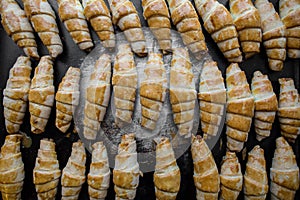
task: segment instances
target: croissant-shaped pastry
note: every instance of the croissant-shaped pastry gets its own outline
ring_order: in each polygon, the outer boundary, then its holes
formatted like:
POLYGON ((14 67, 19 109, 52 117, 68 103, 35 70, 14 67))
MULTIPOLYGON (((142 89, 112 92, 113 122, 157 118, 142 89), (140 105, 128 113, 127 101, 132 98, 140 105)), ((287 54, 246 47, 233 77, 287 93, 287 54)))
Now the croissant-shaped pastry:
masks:
POLYGON ((238 34, 232 17, 228 10, 220 3, 216 0, 195 0, 195 4, 198 12, 204 22, 204 26, 207 31, 211 36, 216 43, 226 59, 230 62, 242 62, 242 54, 239 48, 240 47, 238 39, 238 34))
POLYGON ((40 38, 43 43, 47 48, 51 57, 55 58, 63 52, 63 47, 59 34, 59 30, 56 23, 55 19, 56 19, 55 13, 48 2, 49 1, 43 0, 22 0, 24 5, 24 10, 34 29, 38 34, 40 38))
POLYGON ((183 42, 188 48, 195 56, 197 59, 201 59, 203 56, 208 50, 206 45, 205 40, 196 10, 192 4, 189 0, 167 0, 168 2, 172 20, 173 24, 176 26, 177 30, 181 35, 183 42))
POLYGON ((137 160, 136 143, 134 134, 127 134, 122 136, 121 144, 119 144, 118 153, 115 158, 115 167, 113 171, 113 183, 115 184, 114 189, 116 193, 116 199, 134 199, 136 195, 136 189, 139 184, 139 174, 140 176, 139 164, 137 160))
POLYGON ((205 142, 200 135, 196 136, 192 136, 192 143, 191 150, 194 166, 194 181, 196 188, 197 195, 196 196, 197 200, 218 200, 218 195, 220 188, 220 182, 219 173, 215 162, 212 154, 209 148, 205 142))
POLYGON ((116 56, 114 65, 112 82, 113 86, 114 96, 114 102, 116 111, 115 112, 115 121, 118 126, 123 126, 123 122, 127 123, 131 123, 132 121, 133 114, 135 102, 136 93, 137 85, 137 72, 133 54, 128 44, 123 44, 118 46, 118 52, 116 56))
POLYGON ((180 171, 179 167, 177 165, 175 155, 171 144, 168 138, 164 137, 161 138, 156 140, 157 144, 156 149, 156 162, 154 176, 155 193, 156 197, 157 200, 175 200, 178 192, 180 188, 180 182, 181 178, 180 171))
POLYGON ((265 138, 270 136, 271 128, 272 130, 272 125, 275 119, 276 112, 278 108, 278 103, 276 95, 273 90, 272 84, 271 83, 267 75, 263 75, 260 71, 255 71, 252 79, 251 88, 252 92, 255 102, 255 119, 254 123, 256 135, 257 140, 260 141, 265 138))
POLYGON ((92 154, 92 161, 90 167, 90 172, 89 172, 87 181, 89 186, 88 190, 89 196, 91 200, 101 199, 104 200, 107 194, 107 191, 109 187, 110 181, 110 172, 107 153, 106 147, 104 146, 103 142, 97 142, 92 145, 93 149, 92 154))
POLYGON ((28 96, 29 91, 30 87, 30 81, 31 81, 30 77, 32 68, 31 67, 31 62, 29 57, 19 56, 14 66, 10 70, 9 74, 9 78, 7 81, 6 87, 3 92, 4 97, 3 98, 4 113, 5 123, 6 129, 9 134, 18 133, 19 130, 24 118, 27 106, 28 96))
POLYGON ((258 11, 254 6, 251 0, 230 0, 229 4, 230 6, 230 11, 234 21, 234 23, 238 32, 239 38, 240 44, 241 42, 241 47, 246 59, 260 52, 260 43, 262 42, 262 38, 261 23, 260 16, 258 11))
POLYGON ((141 83, 140 88, 140 98, 141 96, 140 102, 142 106, 142 118, 141 125, 147 129, 154 130, 156 126, 156 122, 158 121, 160 114, 161 109, 163 105, 166 96, 167 82, 166 71, 163 65, 162 55, 158 53, 149 53, 149 58, 145 69, 144 70, 146 77, 141 83))
POLYGON ((295 141, 297 137, 300 133, 300 101, 299 94, 296 88, 295 87, 293 79, 289 78, 281 78, 280 80, 279 78, 280 87, 279 104, 278 113, 281 131, 281 135, 285 137, 288 141, 292 142, 296 142, 295 141))
POLYGON ((286 33, 286 29, 278 14, 275 10, 274 5, 267 0, 255 0, 255 6, 258 10, 260 15, 261 21, 261 26, 263 34, 262 38, 264 46, 266 50, 267 55, 270 69, 276 71, 280 71, 283 67, 283 63, 286 58, 286 39, 285 37, 286 33))
POLYGON ((57 159, 57 155, 55 149, 55 144, 52 139, 42 139, 40 142, 40 148, 38 151, 38 155, 36 159, 35 166, 33 172, 33 183, 35 184, 35 188, 37 193, 38 199, 42 200, 43 199, 47 200, 50 199, 55 200, 56 195, 57 191, 57 186, 59 182, 59 179, 61 175, 61 171, 59 168, 59 163, 57 159))
POLYGON ((23 11, 15 0, 1 0, 0 3, 1 22, 5 31, 20 48, 22 48, 26 55, 35 59, 39 59, 39 56, 37 50, 37 45, 36 43, 33 29, 25 14, 24 9, 23 11))
POLYGON ((74 111, 78 105, 80 96, 79 97, 80 92, 79 90, 80 74, 80 70, 79 68, 69 67, 69 68, 64 77, 59 85, 58 90, 55 97, 56 103, 56 119, 55 124, 58 129, 62 132, 65 133, 69 128, 71 124, 71 119, 72 121, 74 111))
POLYGON ((18 134, 11 135, 7 135, 4 144, 1 148, 0 161, 0 189, 2 196, 2 200, 10 200, 12 199, 17 200, 21 200, 21 194, 23 187, 24 178, 25 178, 24 164, 22 160, 22 156, 20 150, 20 141, 22 136, 18 134))
POLYGON ((262 200, 266 199, 269 187, 268 186, 268 179, 266 169, 266 163, 264 155, 264 150, 257 145, 248 153, 248 160, 246 166, 246 170, 244 176, 244 184, 243 189, 245 196, 245 200, 262 200))
POLYGON ((80 141, 73 143, 71 155, 68 160, 67 164, 63 170, 62 173, 61 183, 62 187, 62 200, 73 199, 78 199, 82 186, 86 179, 85 175, 85 171, 86 155, 84 146, 82 142, 80 141))
POLYGON ((133 52, 137 54, 139 56, 146 56, 147 54, 146 43, 144 34, 142 29, 141 26, 140 17, 139 19, 138 13, 135 7, 131 1, 127 0, 108 0, 112 14, 112 20, 113 24, 117 25, 124 33, 127 40, 130 44, 133 52))
POLYGON ((30 117, 31 131, 36 134, 43 133, 47 124, 51 111, 54 101, 54 97, 55 89, 53 85, 53 63, 50 56, 43 56, 40 61, 38 65, 35 69, 34 76, 31 82, 29 93, 29 107, 30 117))
POLYGON ((84 11, 82 6, 79 0, 57 0, 58 4, 58 13, 61 20, 70 34, 74 42, 78 45, 81 50, 85 50, 88 51, 94 46, 91 38, 86 19, 84 15, 84 11))
POLYGON ((102 54, 96 62, 93 70, 90 76, 89 83, 86 89, 86 95, 85 99, 86 99, 84 111, 84 136, 86 139, 95 140, 98 132, 100 128, 100 125, 104 118, 108 104, 109 104, 111 87, 110 83, 111 77, 111 57, 107 54, 102 54))
POLYGON ((178 129, 178 133, 183 136, 188 137, 191 135, 191 131, 193 127, 195 101, 197 97, 197 93, 195 89, 195 85, 193 81, 194 76, 192 70, 192 66, 190 61, 189 54, 187 50, 183 48, 174 48, 173 51, 173 55, 171 63, 170 78, 170 100, 173 112, 174 121, 178 129))
POLYGON ((288 57, 293 58, 300 58, 300 26, 300 18, 299 20, 300 12, 300 2, 297 0, 280 0, 279 3, 279 7, 280 15, 281 19, 284 24, 286 28, 287 47, 287 51, 288 57))
POLYGON ((163 0, 142 0, 143 14, 144 18, 146 19, 151 30, 158 42, 160 48, 163 52, 164 53, 171 50, 172 46, 171 36, 171 32, 170 27, 171 29, 170 16, 169 11, 165 1, 163 0))
POLYGON ((202 67, 202 71, 200 77, 199 91, 198 96, 199 101, 200 113, 201 126, 205 139, 209 136, 216 136, 220 128, 222 119, 224 114, 226 101, 226 91, 221 71, 219 70, 216 62, 210 61, 206 61, 202 67))
POLYGON ((270 174, 271 184, 270 188, 271 194, 271 199, 289 200, 293 200, 295 198, 295 194, 299 187, 300 182, 299 181, 299 168, 297 165, 296 158, 292 149, 292 148, 283 137, 276 138, 276 148, 272 162, 272 166, 270 170, 270 174))
POLYGON ((82 0, 82 4, 84 8, 84 14, 87 19, 90 23, 92 27, 95 31, 102 42, 102 45, 106 48, 114 48, 115 46, 115 37, 114 30, 111 18, 111 15, 108 8, 105 3, 104 0, 82 0))
POLYGON ((227 151, 225 157, 224 155, 221 167, 220 179, 221 185, 221 199, 228 200, 233 200, 238 198, 239 194, 242 189, 243 183, 243 176, 241 171, 241 167, 239 161, 234 152, 227 151))
POLYGON ((245 72, 241 70, 237 64, 233 63, 227 68, 226 73, 227 97, 227 104, 226 123, 227 127, 226 131, 227 139, 227 146, 230 151, 235 151, 240 152, 248 138, 248 133, 250 129, 254 112, 254 99, 251 93, 249 85, 246 78, 245 72))

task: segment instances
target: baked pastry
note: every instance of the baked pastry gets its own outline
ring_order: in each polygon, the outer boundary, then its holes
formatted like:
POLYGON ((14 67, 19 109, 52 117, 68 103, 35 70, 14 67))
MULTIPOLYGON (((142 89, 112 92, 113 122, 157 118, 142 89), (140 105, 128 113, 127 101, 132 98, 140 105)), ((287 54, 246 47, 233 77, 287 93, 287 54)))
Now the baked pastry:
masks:
POLYGON ((20 150, 20 141, 22 136, 18 134, 11 135, 7 135, 4 144, 1 148, 0 159, 0 189, 2 196, 2 200, 12 200, 10 199, 21 200, 21 194, 23 187, 24 178, 25 178, 24 164, 22 160, 22 156, 20 150))
POLYGON ((211 34, 212 39, 215 41, 226 59, 230 62, 242 62, 242 54, 239 48, 240 48, 238 38, 238 34, 232 17, 228 10, 220 3, 215 0, 195 0, 196 8, 204 23, 204 26, 208 33, 211 34))
POLYGON ((24 118, 27 107, 28 95, 31 81, 30 77, 32 68, 31 67, 31 62, 29 57, 20 56, 17 60, 14 65, 10 70, 9 74, 9 78, 7 81, 6 87, 3 91, 3 96, 4 94, 3 101, 4 113, 5 123, 6 129, 9 134, 18 133, 20 129, 20 127, 23 122, 23 118, 24 118))
POLYGON ((197 200, 218 200, 218 195, 220 188, 220 182, 219 173, 215 162, 212 154, 209 148, 204 140, 200 135, 192 136, 192 140, 191 151, 193 160, 194 168, 194 181, 196 188, 196 196, 197 200))
POLYGON ((57 159, 57 155, 55 149, 55 144, 52 139, 42 139, 40 142, 40 149, 38 150, 38 154, 36 159, 35 166, 33 170, 33 183, 35 184, 35 188, 37 193, 38 199, 42 200, 42 199, 46 200, 50 199, 54 200, 56 199, 57 187, 61 175, 61 171, 59 168, 59 163, 57 159))
POLYGON ((131 123, 133 115, 136 94, 137 86, 137 72, 133 54, 129 45, 127 44, 121 44, 118 48, 118 52, 116 56, 114 65, 113 70, 113 75, 112 82, 114 94, 115 118, 115 122, 119 127, 123 127, 124 123, 131 123))
POLYGON ((280 0, 279 3, 279 10, 281 19, 284 24, 286 28, 287 47, 287 51, 288 57, 293 58, 300 58, 300 17, 299 19, 300 13, 300 2, 297 0, 280 0))
POLYGON ((43 0, 22 0, 24 5, 24 10, 34 29, 37 33, 41 40, 44 45, 46 46, 51 57, 55 58, 63 52, 63 47, 59 34, 59 30, 56 23, 56 18, 55 13, 48 2, 49 1, 43 0))
POLYGON ((199 20, 197 13, 191 2, 188 0, 180 0, 182 1, 174 0, 167 0, 169 5, 170 12, 173 24, 175 25, 177 30, 180 34, 182 38, 183 42, 188 48, 195 56, 197 59, 201 59, 203 56, 208 50, 206 45, 205 40, 199 20))
POLYGON ((116 199, 134 199, 136 195, 136 189, 139 184, 139 177, 140 175, 139 164, 137 160, 136 143, 134 134, 127 134, 122 136, 121 142, 118 148, 118 153, 115 158, 115 167, 113 171, 113 178, 114 188, 116 195, 116 199))
POLYGON ((31 131, 36 134, 39 134, 44 132, 49 118, 54 101, 54 97, 55 89, 53 85, 53 63, 50 56, 42 56, 39 63, 35 69, 34 76, 31 82, 29 93, 29 107, 30 117, 31 131))
POLYGON ((168 138, 164 137, 157 139, 156 140, 157 145, 156 148, 156 162, 154 176, 155 193, 156 197, 157 200, 175 200, 180 188, 180 182, 181 178, 180 171, 179 167, 177 165, 175 155, 171 144, 168 138))
POLYGON ((143 31, 141 27, 141 23, 136 9, 132 2, 128 0, 108 0, 112 14, 112 20, 113 24, 117 25, 124 33, 127 40, 130 44, 133 52, 137 54, 139 56, 146 56, 147 54, 146 43, 143 31))
POLYGON ((89 51, 94 46, 91 38, 86 19, 84 15, 84 11, 82 6, 79 0, 57 0, 58 4, 58 13, 61 20, 70 34, 74 42, 78 45, 81 50, 84 50, 89 51))
POLYGON ((79 89, 80 75, 80 70, 79 68, 69 67, 58 88, 58 90, 55 97, 56 103, 56 119, 55 124, 58 129, 62 132, 65 133, 69 128, 70 127, 74 112, 79 103, 80 93, 79 89))
POLYGON ((280 80, 279 78, 280 87, 279 104, 278 113, 281 131, 281 135, 283 136, 289 141, 294 143, 297 137, 300 133, 300 101, 299 94, 296 88, 295 87, 293 79, 289 78, 281 78, 280 80))
POLYGON ((257 145, 248 153, 248 160, 246 166, 246 170, 244 176, 244 184, 243 189, 245 197, 244 196, 245 200, 258 200, 258 199, 262 200, 266 199, 269 187, 268 184, 268 179, 266 169, 266 163, 264 155, 264 150, 257 145))
POLYGON ((166 71, 164 67, 163 62, 162 55, 158 53, 149 53, 148 61, 144 70, 145 76, 144 80, 140 83, 140 102, 142 106, 142 116, 141 125, 147 129, 154 130, 157 122, 159 118, 162 107, 166 96, 167 84, 167 80, 166 71))
POLYGON ((197 93, 195 89, 195 85, 193 80, 194 76, 192 69, 192 65, 190 61, 189 54, 187 50, 183 48, 174 48, 173 51, 173 55, 171 63, 170 76, 170 100, 172 108, 174 121, 178 129, 178 132, 181 136, 190 137, 193 126, 194 115, 195 101, 197 97, 197 93))
POLYGON ((37 50, 37 45, 36 43, 33 29, 25 14, 24 10, 21 9, 18 3, 14 0, 1 0, 0 3, 1 22, 5 31, 19 47, 23 49, 24 53, 28 56, 33 58, 37 60, 39 59, 39 56, 37 50))
POLYGON ((292 149, 292 148, 283 137, 276 138, 276 148, 272 162, 272 166, 270 170, 270 176, 271 182, 270 189, 271 195, 271 199, 290 200, 294 200, 296 192, 299 188, 299 168, 297 165, 296 158, 292 149))
POLYGON ((263 34, 263 43, 268 57, 269 67, 271 70, 278 71, 282 70, 283 66, 283 62, 285 61, 286 57, 286 29, 278 14, 275 10, 273 4, 266 0, 255 0, 255 6, 258 10, 260 15, 261 21, 261 26, 263 34))
POLYGON ((78 141, 72 144, 72 151, 71 155, 68 160, 67 164, 63 170, 62 173, 61 183, 62 187, 62 200, 74 199, 78 199, 81 188, 86 179, 85 174, 86 166, 85 168, 86 160, 86 155, 84 146, 82 142, 78 141))
POLYGON ((223 116, 225 113, 226 95, 226 91, 221 71, 219 70, 216 62, 212 61, 206 61, 202 67, 202 71, 200 75, 200 80, 198 97, 199 101, 200 112, 201 128, 203 132, 205 138, 212 136, 216 136, 218 132, 221 129, 223 116))
POLYGON ((227 106, 226 121, 227 129, 226 127, 227 142, 227 146, 230 151, 235 151, 239 152, 243 149, 244 143, 248 138, 248 133, 250 129, 254 112, 254 99, 251 93, 249 85, 246 78, 245 72, 241 70, 237 64, 233 63, 227 68, 226 73, 227 98, 227 106))
POLYGON ((91 200, 102 199, 104 200, 107 194, 107 191, 109 187, 110 181, 110 172, 107 153, 105 145, 101 142, 97 142, 92 145, 93 149, 92 154, 92 161, 90 165, 90 173, 89 171, 87 182, 89 186, 88 189, 89 196, 91 200))
POLYGON ((229 4, 230 6, 230 11, 234 21, 234 23, 238 32, 239 38, 239 40, 241 44, 241 48, 244 54, 246 59, 251 57, 256 54, 260 52, 260 43, 262 42, 262 38, 261 23, 260 16, 258 11, 254 6, 251 0, 230 0, 229 4))
POLYGON ((252 79, 251 88, 255 103, 255 113, 254 117, 255 117, 254 123, 256 135, 256 140, 260 141, 265 138, 270 136, 272 125, 275 119, 276 112, 278 108, 278 103, 276 95, 273 90, 272 84, 271 83, 267 75, 263 75, 260 71, 255 71, 252 79))
POLYGON ((101 122, 103 121, 110 98, 110 92, 111 84, 110 86, 111 74, 111 57, 107 54, 102 54, 98 59, 95 64, 91 75, 90 76, 90 80, 88 85, 86 89, 85 105, 84 112, 84 136, 86 139, 95 140, 98 132, 100 128, 101 122))
POLYGON ((142 0, 143 13, 144 19, 148 21, 148 25, 158 42, 160 48, 163 52, 164 53, 171 50, 172 46, 171 36, 171 32, 170 27, 171 29, 170 16, 169 11, 165 1, 163 0, 142 0))
POLYGON ((239 161, 234 152, 227 151, 225 157, 224 155, 221 167, 220 179, 221 185, 221 199, 228 200, 233 200, 238 198, 239 194, 242 189, 243 183, 243 176, 241 171, 241 167, 239 161))
POLYGON ((102 45, 106 48, 114 48, 115 46, 115 38, 114 29, 112 24, 111 15, 108 8, 105 3, 104 0, 82 0, 82 4, 84 8, 84 14, 87 19, 90 23, 92 27, 95 31, 102 42, 102 45))

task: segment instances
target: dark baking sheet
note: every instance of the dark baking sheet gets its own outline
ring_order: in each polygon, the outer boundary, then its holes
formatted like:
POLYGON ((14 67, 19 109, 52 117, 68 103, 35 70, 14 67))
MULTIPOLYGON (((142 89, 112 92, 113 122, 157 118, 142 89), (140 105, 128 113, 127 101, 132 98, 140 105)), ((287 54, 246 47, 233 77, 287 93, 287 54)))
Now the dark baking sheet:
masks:
MULTIPOLYGON (((72 132, 72 126, 70 129, 70 134, 63 134, 58 131, 54 125, 55 115, 55 108, 54 106, 45 132, 41 135, 33 135, 30 131, 29 112, 25 117, 21 130, 30 136, 33 140, 32 146, 27 149, 22 147, 22 154, 26 173, 24 187, 22 194, 22 199, 36 199, 36 195, 32 179, 32 171, 34 167, 40 139, 46 137, 53 138, 56 143, 56 149, 61 170, 65 166, 70 155, 72 143, 78 139, 78 135, 72 132)), ((260 70, 264 73, 267 73, 272 82, 276 94, 279 95, 279 87, 278 78, 285 77, 289 77, 293 78, 298 89, 300 84, 299 77, 299 60, 295 60, 287 59, 283 71, 279 72, 270 71, 267 66, 267 61, 264 49, 262 48, 261 53, 246 61, 239 65, 246 73, 249 83, 255 70, 260 70)), ((0 25, 0 105, 0 129, 1 133, 0 138, 0 144, 3 144, 6 133, 4 122, 2 101, 3 103, 3 97, 2 93, 7 81, 9 70, 19 56, 23 54, 21 49, 9 38, 0 25)), ((56 59, 54 66, 54 81, 56 89, 69 66, 79 67, 87 54, 79 49, 74 43, 62 23, 57 18, 57 22, 59 27, 65 52, 56 59)), ((183 200, 188 199, 195 199, 195 189, 192 176, 193 174, 193 166, 189 150, 177 160, 181 171, 181 187, 177 199, 183 200)), ((270 168, 273 155, 275 148, 275 140, 280 134, 278 119, 276 120, 270 137, 258 143, 255 138, 255 133, 252 126, 246 146, 247 152, 253 148, 256 144, 260 144, 265 151, 268 174, 270 168)), ((155 199, 153 180, 152 173, 147 173, 141 178, 137 193, 136 199, 142 199, 146 200, 155 199)), ((229 65, 217 47, 208 34, 203 29, 212 58, 218 62, 219 67, 225 76, 225 68, 229 65)), ((225 153, 226 143, 225 131, 223 130, 223 137, 218 143, 212 151, 219 168, 222 157, 225 153)), ((300 163, 299 144, 299 136, 293 148, 297 158, 298 167, 300 163)), ((140 1, 133 1, 139 12, 140 19, 145 27, 146 23, 143 18, 140 1)), ((36 36, 40 55, 45 55, 47 52, 40 40, 36 36)), ((86 183, 82 189, 79 199, 88 199, 87 188, 86 183)), ((95 45, 101 45, 95 33, 90 28, 95 45)), ((107 199, 114 199, 113 183, 111 185, 107 199)), ((244 174, 245 162, 241 153, 238 154, 244 174)), ((54 9, 57 14, 57 3, 53 0, 48 0, 54 9)), ((87 173, 89 166, 91 155, 87 151, 87 173)), ((61 189, 59 184, 57 199, 60 199, 61 189)), ((275 7, 278 11, 278 1, 272 0, 275 7)), ((298 190, 296 199, 300 199, 300 195, 298 190)), ((228 1, 222 1, 228 8, 228 1)), ((38 63, 33 61, 33 69, 38 63)), ((242 191, 239 198, 243 199, 242 191)), ((21 1, 18 1, 22 6, 21 1)))

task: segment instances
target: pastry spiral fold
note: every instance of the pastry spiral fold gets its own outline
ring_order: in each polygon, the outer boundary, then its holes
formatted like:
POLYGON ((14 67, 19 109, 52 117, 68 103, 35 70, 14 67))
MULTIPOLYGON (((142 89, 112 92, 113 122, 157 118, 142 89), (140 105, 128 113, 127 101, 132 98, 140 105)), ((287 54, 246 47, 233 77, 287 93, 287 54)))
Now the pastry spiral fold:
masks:
POLYGON ((242 62, 242 54, 239 48, 240 48, 238 38, 238 34, 232 17, 228 10, 220 3, 216 0, 195 0, 196 8, 204 23, 204 26, 206 30, 211 36, 216 43, 226 59, 230 62, 242 62))
POLYGON ((113 24, 117 25, 124 33, 127 40, 130 44, 133 52, 140 56, 146 56, 147 54, 146 43, 144 34, 142 28, 140 19, 138 15, 138 13, 134 5, 131 1, 127 0, 108 0, 112 14, 112 20, 113 24))
POLYGON ((111 78, 111 57, 107 54, 102 54, 98 59, 95 64, 91 75, 90 76, 89 83, 86 89, 85 99, 86 99, 85 103, 84 114, 84 136, 86 139, 95 140, 98 132, 100 128, 101 122, 103 121, 109 102, 110 98, 111 86, 110 82, 111 78))
POLYGON ((272 84, 267 75, 263 75, 260 71, 255 71, 252 79, 251 88, 255 103, 255 113, 254 117, 255 117, 254 123, 256 135, 257 140, 261 141, 263 139, 270 136, 272 125, 275 119, 276 112, 278 108, 278 103, 276 95, 273 90, 272 84))
POLYGON ((296 158, 292 149, 292 148, 283 137, 276 138, 276 148, 272 162, 272 166, 270 170, 270 174, 271 184, 270 189, 271 195, 271 199, 282 200, 294 200, 296 192, 299 188, 299 168, 297 165, 296 158))
POLYGON ((200 135, 196 136, 192 136, 192 142, 191 151, 193 160, 194 168, 194 181, 196 188, 196 196, 197 200, 218 200, 218 195, 220 188, 220 182, 219 173, 215 162, 212 154, 209 148, 204 140, 200 135))
POLYGON ((55 58, 63 52, 63 47, 59 34, 59 30, 57 26, 55 13, 48 2, 49 1, 43 0, 22 0, 24 5, 24 9, 28 19, 30 20, 32 25, 34 29, 37 33, 41 40, 44 45, 46 46, 51 57, 55 58))
POLYGON ((245 72, 241 70, 237 64, 233 63, 227 68, 226 73, 227 98, 226 128, 227 142, 227 146, 230 151, 235 151, 240 152, 243 148, 244 144, 248 138, 248 133, 250 129, 254 112, 254 99, 251 93, 249 85, 246 78, 245 72))
POLYGON ((70 127, 73 116, 73 114, 76 108, 79 104, 80 93, 79 89, 80 75, 80 70, 79 68, 69 67, 69 68, 66 73, 58 87, 58 90, 55 97, 56 103, 56 119, 55 124, 58 129, 62 132, 65 133, 69 128, 70 127))
POLYGON ((23 11, 15 0, 1 0, 0 3, 1 22, 5 31, 19 47, 23 49, 24 53, 28 56, 33 58, 37 60, 39 59, 39 56, 37 50, 37 45, 36 43, 33 29, 30 23, 25 14, 24 9, 23 11))
POLYGON ((296 139, 300 133, 300 100, 298 91, 295 87, 293 79, 289 78, 282 78, 280 79, 279 80, 280 85, 279 104, 278 113, 281 131, 281 135, 283 136, 289 141, 294 143, 296 139))
POLYGON ((30 78, 32 68, 31 67, 31 62, 29 57, 20 56, 17 60, 14 65, 10 70, 9 74, 9 78, 7 81, 6 87, 3 91, 3 103, 4 111, 5 125, 6 129, 9 134, 18 133, 23 122, 27 107, 28 95, 29 92, 31 79, 30 78))
POLYGON ((195 101, 197 97, 197 93, 195 89, 195 85, 193 79, 194 79, 194 75, 192 71, 192 65, 190 60, 188 51, 183 48, 174 48, 173 51, 173 55, 171 63, 170 78, 170 100, 172 108, 174 121, 178 129, 178 132, 181 136, 190 137, 193 126, 194 115, 195 101))
POLYGON ((165 100, 167 87, 167 82, 166 71, 163 65, 162 55, 158 53, 149 53, 148 61, 144 70, 145 75, 146 75, 145 79, 141 82, 140 89, 140 102, 142 106, 142 118, 141 125, 147 129, 154 130, 157 122, 159 118, 162 107, 165 100))
POLYGON ((53 63, 50 56, 42 56, 39 63, 35 69, 34 76, 31 82, 31 86, 29 92, 29 107, 30 117, 31 131, 36 134, 39 134, 44 132, 49 118, 54 101, 54 97, 55 89, 53 83, 53 63))
POLYGON ((216 136, 222 125, 222 120, 224 116, 225 111, 226 97, 226 91, 223 77, 221 72, 218 68, 217 63, 212 61, 206 61, 202 67, 202 71, 200 77, 199 91, 198 95, 200 111, 201 128, 203 132, 205 138, 212 136, 216 136))
POLYGON ((131 123, 132 121, 133 113, 135 105, 136 92, 137 88, 137 72, 133 54, 129 45, 127 44, 121 44, 118 48, 118 52, 116 56, 114 65, 113 69, 113 73, 112 82, 114 95, 115 115, 115 122, 120 128, 126 123, 131 123))
POLYGON ((35 184, 35 188, 37 193, 38 199, 41 200, 45 199, 46 200, 50 199, 55 200, 57 191, 57 185, 58 185, 61 174, 61 170, 59 168, 59 163, 57 159, 57 155, 55 149, 55 143, 50 139, 42 139, 40 142, 40 148, 38 151, 38 155, 36 159, 35 166, 33 172, 33 183, 35 184))
POLYGON ((134 134, 127 134, 122 136, 122 139, 118 149, 118 153, 115 158, 115 167, 113 171, 113 183, 115 184, 114 189, 116 193, 116 199, 124 199, 133 200, 136 195, 136 190, 139 184, 139 174, 140 176, 139 164, 137 160, 136 143, 134 134))
POLYGON ((18 134, 6 135, 4 144, 1 148, 0 159, 0 189, 2 196, 2 200, 12 200, 10 199, 21 200, 21 194, 23 187, 24 179, 25 177, 24 164, 22 160, 22 156, 20 150, 20 141, 22 136, 18 134))
POLYGON ((104 146, 103 142, 97 142, 92 145, 93 149, 92 154, 92 161, 90 165, 90 172, 89 172, 87 181, 89 186, 88 191, 91 200, 95 200, 97 199, 104 200, 107 195, 107 191, 109 187, 110 181, 110 172, 107 153, 106 147, 104 146))
POLYGON ((264 155, 264 150, 257 145, 248 153, 248 160, 246 166, 246 170, 244 176, 244 188, 243 186, 244 196, 245 200, 262 200, 266 199, 269 187, 268 184, 268 179, 266 169, 266 163, 264 155))
POLYGON ((258 10, 260 15, 261 21, 261 26, 263 34, 262 38, 263 40, 263 44, 266 50, 267 55, 270 69, 275 71, 279 71, 283 69, 283 63, 286 58, 286 29, 284 25, 274 7, 272 3, 267 0, 255 0, 255 6, 258 10))
POLYGON ((104 0, 82 0, 82 2, 84 9, 84 14, 87 19, 90 23, 92 27, 102 42, 102 45, 106 48, 114 48, 115 46, 115 37, 114 30, 111 18, 111 15, 108 8, 105 3, 104 0))
POLYGON ((180 182, 181 178, 180 171, 179 167, 177 165, 175 155, 171 144, 168 138, 164 137, 157 139, 156 140, 157 145, 156 148, 156 162, 154 176, 155 193, 156 197, 157 200, 175 200, 180 188, 180 182))
POLYGON ((86 166, 85 168, 86 160, 86 155, 84 146, 82 142, 80 141, 79 141, 72 144, 72 152, 65 167, 62 172, 61 182, 62 188, 62 200, 74 199, 78 199, 82 186, 86 179, 85 174, 86 166))
POLYGON ((78 45, 81 50, 84 50, 89 51, 95 45, 93 45, 89 30, 86 19, 84 15, 84 11, 82 6, 79 0, 57 0, 58 4, 58 13, 62 22, 63 22, 66 28, 70 34, 74 42, 78 45))

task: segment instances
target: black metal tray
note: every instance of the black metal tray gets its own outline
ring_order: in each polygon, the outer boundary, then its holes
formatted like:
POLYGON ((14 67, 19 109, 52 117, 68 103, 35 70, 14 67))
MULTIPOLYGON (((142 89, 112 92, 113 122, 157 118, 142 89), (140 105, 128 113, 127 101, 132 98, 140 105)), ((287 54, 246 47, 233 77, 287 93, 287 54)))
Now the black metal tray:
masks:
MULTIPOLYGON (((32 138, 32 146, 29 148, 22 148, 23 161, 25 165, 25 181, 22 196, 23 200, 37 199, 35 189, 33 184, 32 171, 34 167, 40 139, 45 138, 53 138, 56 143, 56 147, 60 168, 64 168, 70 155, 72 143, 79 138, 77 134, 72 132, 73 127, 70 128, 69 134, 63 134, 54 126, 55 114, 55 106, 52 111, 45 133, 39 135, 35 135, 30 132, 29 113, 26 114, 21 130, 32 138)), ((265 51, 262 46, 260 54, 240 64, 240 66, 246 73, 249 84, 255 70, 260 70, 264 73, 268 74, 274 88, 275 93, 279 95, 279 87, 278 78, 285 77, 290 77, 294 79, 296 87, 299 91, 300 82, 299 77, 299 60, 286 59, 283 71, 279 72, 275 72, 268 69, 265 51)), ((0 144, 3 144, 6 133, 4 122, 3 109, 3 97, 2 93, 7 81, 9 70, 19 56, 23 54, 22 50, 9 38, 1 25, 0 27, 0 104, 0 144)), ((65 51, 56 60, 54 66, 54 82, 56 89, 69 66, 79 67, 88 53, 82 51, 75 45, 66 29, 57 16, 57 21, 65 51)), ((183 200, 190 199, 195 199, 195 189, 193 181, 193 165, 190 153, 188 149, 177 161, 181 171, 181 186, 177 199, 183 200)), ((278 119, 276 119, 270 137, 259 143, 255 138, 255 133, 252 126, 246 146, 247 152, 251 150, 255 145, 259 144, 265 151, 268 174, 270 169, 273 155, 275 148, 275 139, 280 136, 280 131, 278 119)), ((150 200, 155 199, 153 179, 153 173, 146 173, 140 179, 140 183, 137 192, 136 199, 150 200)), ((223 56, 217 46, 205 30, 203 30, 209 50, 210 54, 214 60, 218 62, 219 67, 225 78, 225 69, 229 64, 223 56)), ((219 167, 226 150, 225 132, 223 129, 222 137, 212 151, 218 167, 219 167)), ((142 15, 142 11, 141 2, 137 0, 132 0, 139 12, 139 16, 142 22, 143 26, 147 25, 142 15)), ((293 147, 297 159, 298 167, 300 164, 300 150, 299 152, 300 141, 299 136, 293 147)), ((47 51, 37 36, 38 49, 41 56, 47 54, 47 51)), ((85 183, 80 194, 79 199, 88 199, 87 184, 85 183)), ((243 158, 242 153, 237 153, 242 166, 242 172, 244 173, 246 161, 243 158)), ((114 199, 113 183, 111 183, 108 194, 107 199, 114 199)), ((100 45, 99 40, 94 31, 90 28, 95 45, 100 45)), ((57 15, 57 2, 54 0, 49 1, 57 15)), ((90 154, 87 150, 87 173, 89 170, 90 158, 90 154)), ((61 184, 58 188, 57 199, 61 199, 61 184)), ((272 0, 276 10, 278 11, 278 0, 272 0)), ((228 0, 222 0, 221 2, 228 8, 228 0)), ((300 199, 300 193, 298 189, 296 199, 300 199)), ((37 61, 33 61, 33 68, 37 65, 37 61)), ((239 199, 243 199, 242 191, 239 199)), ((18 0, 18 1, 23 8, 22 2, 18 0)), ((115 27, 118 32, 119 30, 115 27)))

